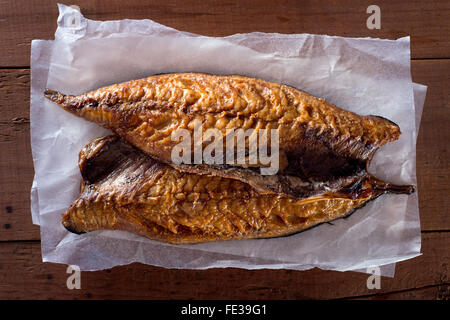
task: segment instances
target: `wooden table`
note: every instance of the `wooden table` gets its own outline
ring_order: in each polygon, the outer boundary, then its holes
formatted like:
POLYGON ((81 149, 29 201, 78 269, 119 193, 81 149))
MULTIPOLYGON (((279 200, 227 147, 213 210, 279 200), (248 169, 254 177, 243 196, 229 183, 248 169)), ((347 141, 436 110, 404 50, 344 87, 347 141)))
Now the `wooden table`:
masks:
POLYGON ((0 299, 98 299, 102 298, 199 299, 342 299, 449 299, 450 229, 450 4, 448 0, 424 1, 372 1, 352 0, 320 2, 306 1, 226 1, 183 1, 161 0, 142 3, 136 0, 93 1, 79 0, 77 4, 86 17, 97 20, 148 18, 177 29, 212 36, 221 36, 254 31, 288 33, 313 33, 356 37, 395 38, 411 35, 413 81, 427 85, 428 91, 417 146, 417 167, 422 237, 422 256, 397 264, 395 278, 381 278, 381 289, 369 290, 366 285, 367 275, 353 272, 334 272, 315 269, 301 272, 285 270, 261 270, 253 271, 231 268, 200 271, 184 270, 171 270, 139 264, 134 264, 103 271, 82 273, 82 290, 68 290, 66 286, 66 266, 41 262, 39 227, 31 223, 29 192, 33 176, 29 126, 30 43, 32 39, 52 39, 56 27, 57 9, 55 1, 0 0, 0 9, 0 259, 0 299), (381 30, 369 30, 366 26, 366 7, 373 2, 381 8, 381 30))

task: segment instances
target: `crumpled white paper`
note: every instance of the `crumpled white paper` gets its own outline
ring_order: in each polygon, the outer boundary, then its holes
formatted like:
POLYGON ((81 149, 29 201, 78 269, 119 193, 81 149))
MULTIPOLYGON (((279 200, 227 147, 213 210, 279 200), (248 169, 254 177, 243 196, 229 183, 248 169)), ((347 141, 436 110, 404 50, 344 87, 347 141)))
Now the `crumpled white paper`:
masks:
POLYGON ((241 240, 190 245, 174 245, 157 242, 124 231, 97 231, 79 235, 68 233, 61 224, 61 216, 78 196, 81 177, 77 166, 78 154, 82 147, 94 138, 106 135, 108 131, 68 113, 43 97, 44 87, 70 94, 78 94, 107 85, 160 73, 191 71, 218 74, 240 74, 288 84, 325 99, 343 108, 362 114, 380 115, 397 123, 403 131, 400 139, 383 147, 377 152, 369 171, 382 179, 398 184, 416 184, 416 138, 427 87, 412 83, 410 73, 410 46, 408 37, 395 40, 335 37, 305 34, 269 34, 261 33, 239 34, 221 38, 207 37, 178 31, 148 20, 95 21, 87 19, 70 7, 59 5, 58 27, 53 41, 34 40, 32 44, 31 65, 31 137, 35 174, 31 195, 33 223, 41 225, 42 253, 43 261, 77 265, 83 270, 96 270, 137 262, 170 268, 202 269, 216 267, 309 269, 315 267, 332 270, 358 270, 364 272, 367 267, 382 266, 382 275, 393 276, 395 262, 419 256, 421 240, 417 195, 383 195, 348 217, 287 237, 269 239, 241 240))

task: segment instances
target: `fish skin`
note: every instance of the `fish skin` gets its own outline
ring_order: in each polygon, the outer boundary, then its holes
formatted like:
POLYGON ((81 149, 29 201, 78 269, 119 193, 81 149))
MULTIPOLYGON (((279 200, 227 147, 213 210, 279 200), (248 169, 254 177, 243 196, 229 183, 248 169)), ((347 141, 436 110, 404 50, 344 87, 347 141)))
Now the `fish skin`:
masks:
POLYGON ((321 223, 344 217, 371 200, 387 192, 411 192, 408 186, 394 186, 379 180, 368 174, 358 183, 338 193, 332 193, 318 197, 300 200, 274 194, 261 194, 248 185, 238 180, 200 175, 179 171, 168 165, 159 162, 133 147, 116 136, 108 136, 91 141, 80 153, 79 166, 83 178, 80 196, 63 215, 62 224, 71 232, 80 233, 103 229, 129 231, 156 240, 176 244, 238 239, 267 238, 287 235, 307 229, 321 223))
POLYGON ((47 89, 44 96, 70 112, 109 129, 152 157, 169 164, 178 170, 202 174, 236 179, 249 184, 261 193, 274 193, 300 199, 321 195, 329 191, 337 191, 344 186, 354 183, 363 176, 375 151, 387 142, 398 139, 401 129, 394 123, 378 116, 362 116, 339 108, 321 99, 286 85, 238 75, 222 76, 199 73, 178 73, 158 75, 113 85, 75 96, 66 95, 47 89), (280 153, 286 155, 288 164, 277 175, 262 176, 250 168, 221 165, 176 165, 171 162, 171 151, 178 141, 171 141, 171 133, 177 129, 186 129, 193 134, 194 120, 202 121, 204 130, 214 128, 221 130, 225 141, 225 129, 255 129, 256 134, 260 129, 279 129, 280 153), (334 157, 338 160, 329 161, 322 166, 324 172, 317 172, 317 164, 334 157))
POLYGON ((222 76, 199 73, 178 73, 157 75, 104 87, 81 95, 73 96, 66 95, 47 89, 45 93, 46 97, 55 102, 68 111, 110 129, 123 138, 143 151, 160 159, 170 160, 171 148, 179 142, 171 141, 171 131, 181 128, 193 131, 193 121, 198 118, 206 128, 228 129, 273 129, 278 128, 280 132, 280 148, 293 151, 302 140, 317 139, 327 141, 333 151, 354 158, 365 160, 376 148, 399 138, 400 130, 396 124, 386 119, 375 116, 362 116, 339 108, 325 101, 290 86, 238 75, 222 76))

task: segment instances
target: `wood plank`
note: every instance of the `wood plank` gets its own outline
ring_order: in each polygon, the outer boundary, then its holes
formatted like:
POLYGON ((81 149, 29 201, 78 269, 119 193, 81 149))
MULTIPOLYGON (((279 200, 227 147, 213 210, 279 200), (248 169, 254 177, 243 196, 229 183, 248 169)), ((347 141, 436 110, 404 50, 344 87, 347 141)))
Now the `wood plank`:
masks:
MULTIPOLYGON (((32 165, 31 149, 29 143, 29 70, 23 69, 0 70, 0 106, 2 110, 0 118, 0 187, 3 191, 0 195, 0 240, 34 240, 39 239, 39 228, 31 224, 29 194, 34 173, 32 165)), ((420 129, 417 150, 417 165, 419 200, 422 230, 450 230, 450 215, 448 214, 450 206, 450 182, 448 178, 450 174, 450 153, 447 145, 450 140, 450 112, 450 101, 449 97, 450 87, 450 60, 412 61, 412 72, 414 81, 428 85, 429 88, 425 104, 423 118, 420 129)))
POLYGON ((428 60, 426 61, 413 61, 412 66, 412 76, 414 81, 427 85, 428 89, 418 137, 417 150, 417 170, 420 214, 422 230, 448 230, 450 226, 450 180, 450 150, 449 146, 450 132, 450 60, 444 60, 438 61, 428 60))
POLYGON ((354 272, 334 272, 315 269, 307 271, 277 270, 256 270, 252 271, 234 268, 201 270, 183 270, 159 268, 135 263, 131 265, 118 267, 109 270, 81 273, 81 290, 67 290, 66 283, 68 275, 64 265, 41 262, 39 242, 8 242, 0 243, 0 299, 133 299, 328 299, 387 294, 391 292, 410 290, 432 286, 448 287, 450 272, 450 253, 448 249, 450 245, 450 233, 430 233, 423 236, 423 255, 419 257, 398 264, 394 279, 381 277, 381 289, 368 290, 366 286, 368 275, 354 272))
MULTIPOLYGON (((94 20, 131 19, 152 19, 158 22, 180 30, 212 36, 220 36, 257 31, 264 32, 326 34, 353 37, 369 37, 394 39, 411 34, 413 58, 450 58, 450 18, 450 2, 446 0, 422 1, 417 0, 400 2, 384 0, 376 1, 381 9, 381 30, 369 30, 366 26, 366 21, 369 16, 366 12, 369 2, 360 0, 329 1, 318 5, 313 1, 253 1, 249 0, 232 2, 224 1, 216 1, 186 0, 181 3, 174 0, 162 0, 147 2, 136 0, 113 0, 108 2, 81 0, 75 1, 85 16, 94 20)), ((10 1, 0 0, 0 45, 1 49, 0 66, 29 66, 29 55, 31 39, 52 39, 56 28, 57 11, 56 2, 62 2, 72 5, 72 1, 61 1, 49 0, 34 2, 23 0, 10 1)))
POLYGON ((26 70, 0 70, 0 107, 2 111, 0 117, 0 225, 0 240, 29 240, 40 239, 39 227, 32 225, 30 210, 30 191, 34 172, 31 153, 30 139, 29 112, 30 72, 26 70))

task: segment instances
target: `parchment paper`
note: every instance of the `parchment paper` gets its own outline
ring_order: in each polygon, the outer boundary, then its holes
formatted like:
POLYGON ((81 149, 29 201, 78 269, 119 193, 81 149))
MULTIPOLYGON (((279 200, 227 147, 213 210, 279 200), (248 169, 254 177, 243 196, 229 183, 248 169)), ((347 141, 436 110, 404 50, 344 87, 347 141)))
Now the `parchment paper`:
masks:
POLYGON ((94 21, 87 19, 70 7, 59 5, 58 27, 53 41, 36 40, 32 42, 31 67, 31 137, 35 174, 31 195, 33 223, 41 225, 42 253, 43 261, 77 265, 83 270, 96 270, 136 262, 172 268, 202 269, 216 267, 309 269, 314 267, 341 271, 357 269, 364 272, 367 267, 382 266, 382 275, 393 276, 395 262, 419 256, 421 242, 417 195, 383 195, 348 217, 287 237, 270 239, 244 240, 188 245, 173 245, 160 243, 123 231, 96 231, 81 235, 70 234, 61 224, 61 216, 78 196, 81 177, 77 166, 78 154, 82 147, 94 138, 106 135, 108 131, 68 113, 44 98, 43 93, 45 87, 69 94, 78 94, 107 85, 160 73, 191 71, 218 74, 240 74, 288 84, 323 98, 340 107, 362 114, 380 115, 398 123, 402 132, 400 139, 383 147, 377 152, 369 171, 382 179, 399 184, 416 184, 416 136, 427 87, 412 83, 410 73, 410 52, 409 37, 393 40, 336 37, 306 34, 287 35, 258 33, 238 34, 221 38, 207 37, 178 31, 149 20, 94 21))

